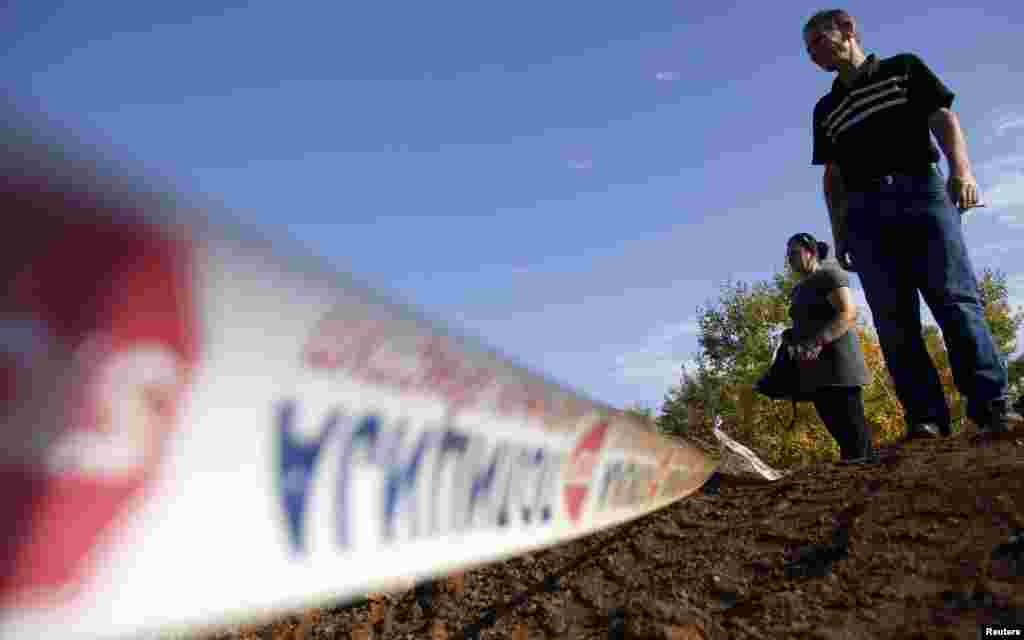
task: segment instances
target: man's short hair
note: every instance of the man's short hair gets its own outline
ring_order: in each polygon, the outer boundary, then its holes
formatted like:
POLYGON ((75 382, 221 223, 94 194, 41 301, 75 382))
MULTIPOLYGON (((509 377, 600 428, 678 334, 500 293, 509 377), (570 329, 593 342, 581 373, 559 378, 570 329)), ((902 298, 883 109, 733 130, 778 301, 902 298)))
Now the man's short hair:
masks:
POLYGON ((861 35, 856 22, 852 16, 846 11, 842 9, 830 9, 819 11, 809 18, 804 27, 803 31, 804 35, 813 30, 819 30, 827 28, 839 28, 843 25, 848 25, 852 28, 855 40, 859 45, 861 42, 861 35))

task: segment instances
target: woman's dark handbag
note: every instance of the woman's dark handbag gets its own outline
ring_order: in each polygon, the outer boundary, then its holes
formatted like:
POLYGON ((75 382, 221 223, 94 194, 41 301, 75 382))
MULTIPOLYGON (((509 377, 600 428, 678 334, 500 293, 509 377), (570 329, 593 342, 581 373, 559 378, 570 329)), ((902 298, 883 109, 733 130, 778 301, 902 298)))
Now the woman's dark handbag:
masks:
POLYGON ((792 329, 786 329, 782 335, 782 342, 769 369, 758 381, 755 385, 755 390, 763 395, 773 399, 802 399, 797 397, 799 386, 797 363, 791 355, 788 347, 792 342, 792 329))
POLYGON ((790 354, 787 343, 783 343, 776 352, 774 360, 769 369, 755 384, 756 391, 772 399, 786 399, 792 397, 797 384, 797 377, 796 363, 790 354))
POLYGON ((786 329, 782 335, 782 342, 769 369, 757 382, 754 387, 755 391, 772 399, 791 399, 793 404, 793 420, 790 425, 791 429, 795 423, 797 414, 796 402, 812 400, 812 395, 807 393, 801 393, 799 389, 798 364, 790 354, 788 347, 792 342, 792 329, 786 329))

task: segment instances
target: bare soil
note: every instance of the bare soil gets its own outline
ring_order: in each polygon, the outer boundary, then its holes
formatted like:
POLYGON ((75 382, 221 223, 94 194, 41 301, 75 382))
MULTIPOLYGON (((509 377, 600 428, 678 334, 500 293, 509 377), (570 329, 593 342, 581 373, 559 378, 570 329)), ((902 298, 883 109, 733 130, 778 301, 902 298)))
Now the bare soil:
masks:
POLYGON ((965 433, 941 440, 907 442, 888 448, 877 464, 858 466, 824 463, 797 469, 776 482, 746 485, 724 475, 716 492, 712 482, 699 493, 644 518, 585 539, 462 574, 403 593, 375 596, 359 604, 307 611, 258 626, 238 628, 206 636, 215 640, 429 639, 639 639, 814 638, 829 640, 868 638, 975 638, 979 623, 1024 624, 1024 537, 1024 507, 1024 435, 982 441, 965 433))

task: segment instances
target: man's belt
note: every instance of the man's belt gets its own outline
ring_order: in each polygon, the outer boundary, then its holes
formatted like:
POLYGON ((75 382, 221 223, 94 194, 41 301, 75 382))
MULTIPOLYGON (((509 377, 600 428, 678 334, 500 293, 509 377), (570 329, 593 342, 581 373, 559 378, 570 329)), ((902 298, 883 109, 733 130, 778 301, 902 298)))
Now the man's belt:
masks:
POLYGON ((918 167, 893 171, 882 175, 870 176, 853 176, 848 179, 844 179, 844 185, 847 191, 872 191, 886 185, 891 185, 897 182, 902 178, 916 178, 929 177, 937 174, 938 170, 935 164, 930 164, 918 167))

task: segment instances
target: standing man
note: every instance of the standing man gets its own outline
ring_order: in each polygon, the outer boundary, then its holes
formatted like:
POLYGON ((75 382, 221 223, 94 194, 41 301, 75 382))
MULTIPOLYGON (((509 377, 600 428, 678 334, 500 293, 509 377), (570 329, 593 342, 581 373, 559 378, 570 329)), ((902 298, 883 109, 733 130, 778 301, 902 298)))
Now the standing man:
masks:
POLYGON ((975 273, 967 252, 960 219, 962 212, 979 204, 978 190, 957 116, 950 108, 955 96, 917 56, 906 53, 882 59, 864 54, 855 20, 844 10, 819 11, 804 25, 803 36, 810 59, 825 71, 838 74, 830 92, 818 101, 813 113, 813 164, 825 166, 824 187, 839 262, 843 268, 859 273, 889 371, 905 413, 908 438, 950 435, 951 417, 937 372, 923 342, 919 291, 942 329, 956 386, 968 398, 967 415, 984 434, 1008 431, 1007 370, 985 320, 975 273), (941 159, 930 135, 936 136, 951 170, 946 184, 935 164, 941 159))

